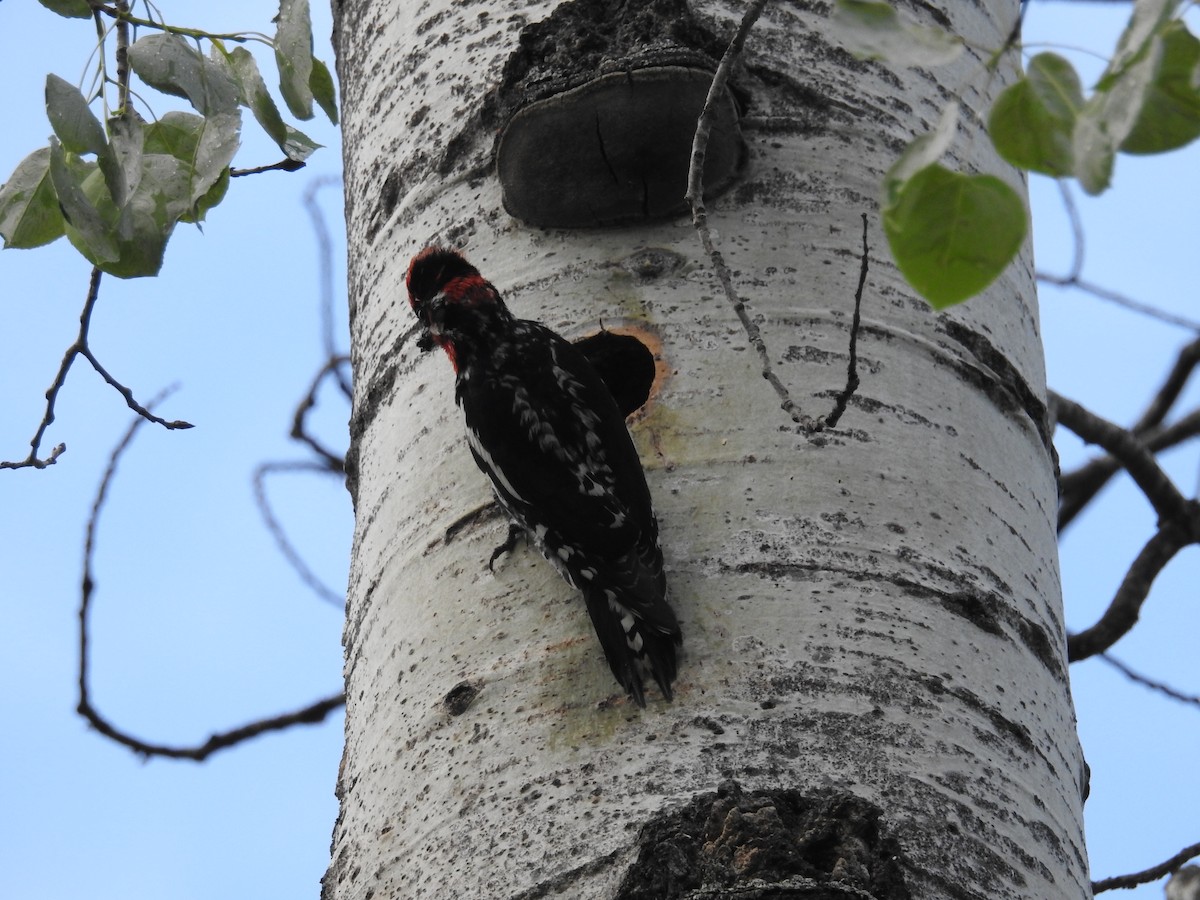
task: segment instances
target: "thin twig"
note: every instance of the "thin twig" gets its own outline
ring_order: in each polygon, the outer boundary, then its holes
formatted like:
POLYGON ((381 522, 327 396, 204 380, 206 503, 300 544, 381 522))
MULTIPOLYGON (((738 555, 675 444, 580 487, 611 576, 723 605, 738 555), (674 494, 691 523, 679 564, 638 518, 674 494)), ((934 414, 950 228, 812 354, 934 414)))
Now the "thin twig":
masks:
POLYGON ((1132 311, 1177 327, 1183 328, 1195 333, 1200 333, 1200 321, 1166 312, 1150 305, 1132 299, 1121 293, 1108 289, 1082 278, 1073 278, 1062 276, 1055 276, 1040 272, 1036 276, 1038 281, 1062 287, 1074 288, 1132 311))
POLYGON ((1066 275, 1057 276, 1042 272, 1035 273, 1038 281, 1055 286, 1073 288, 1118 305, 1129 310, 1166 323, 1200 333, 1200 323, 1159 309, 1132 299, 1120 293, 1097 285, 1083 278, 1082 274, 1085 258, 1085 239, 1082 220, 1073 196, 1065 180, 1059 180, 1059 189, 1071 228, 1073 239, 1073 253, 1071 267, 1066 275))
POLYGON ((732 67, 741 52, 750 30, 766 5, 767 0, 754 0, 746 11, 735 35, 725 52, 714 75, 694 134, 685 199, 690 203, 694 225, 705 251, 709 255, 722 288, 759 358, 763 377, 769 382, 781 401, 781 407, 795 423, 809 426, 809 420, 791 398, 788 391, 773 371, 767 349, 760 330, 748 314, 732 283, 732 276, 720 252, 715 245, 707 221, 707 212, 703 197, 703 172, 707 148, 713 122, 732 67))
POLYGON ((1196 843, 1182 850, 1169 859, 1158 865, 1140 872, 1109 878, 1091 884, 1093 895, 1109 890, 1121 888, 1128 889, 1156 881, 1176 871, 1190 860, 1200 855, 1200 843, 1196 843))
POLYGON ((302 557, 289 540, 282 526, 274 516, 265 488, 266 475, 279 472, 312 472, 328 475, 333 470, 328 465, 314 462, 269 462, 257 465, 252 478, 256 503, 265 525, 274 539, 279 550, 304 583, 321 599, 339 608, 345 607, 345 596, 328 587, 307 565, 302 557))
POLYGON ((855 295, 855 304, 850 333, 848 372, 846 386, 836 399, 834 408, 821 424, 826 428, 834 428, 846 408, 850 398, 859 386, 860 382, 857 370, 857 339, 861 323, 861 302, 868 272, 868 263, 869 249, 867 237, 868 231, 868 216, 863 212, 862 255, 859 280, 855 295))
POLYGON ((117 65, 118 109, 120 116, 131 116, 131 110, 129 104, 129 91, 130 68, 128 60, 129 35, 129 22, 125 17, 129 15, 128 0, 118 0, 116 5, 119 16, 116 23, 116 45, 114 57, 117 65))
POLYGON ((96 0, 89 0, 93 13, 104 13, 120 23, 150 28, 179 36, 201 39, 229 41, 241 43, 256 41, 273 47, 273 42, 268 35, 258 32, 214 33, 198 29, 171 25, 150 19, 134 16, 128 11, 127 3, 121 0, 114 6, 108 6, 96 0))
POLYGON ((59 392, 65 383, 66 377, 78 353, 81 343, 85 343, 92 310, 97 299, 102 273, 98 267, 93 267, 83 311, 80 318, 81 324, 80 330, 75 342, 65 352, 58 371, 52 384, 45 394, 47 402, 45 412, 39 426, 30 442, 31 448, 30 454, 25 460, 17 462, 0 461, 0 469, 27 467, 43 468, 54 463, 66 448, 64 443, 57 446, 46 459, 40 460, 37 456, 44 435, 55 419, 55 406, 59 392))
POLYGON ((286 158, 279 162, 247 169, 230 168, 230 177, 241 177, 263 173, 271 171, 295 171, 304 168, 306 164, 304 161, 296 160, 290 158, 286 158))
MULTIPOLYGON (((334 336, 333 244, 323 211, 317 201, 317 194, 322 188, 342 184, 339 176, 328 176, 314 179, 303 193, 302 200, 309 214, 318 249, 319 287, 321 310, 321 328, 324 353, 327 359, 342 358, 339 354, 334 336)), ((340 389, 348 399, 352 396, 351 386, 340 365, 332 370, 340 389)))
POLYGON ((805 414, 791 397, 787 388, 775 373, 760 328, 752 319, 734 287, 732 275, 712 237, 703 196, 703 170, 713 122, 732 68, 742 51, 749 32, 766 5, 767 0, 754 0, 747 9, 714 74, 693 138, 685 197, 692 211, 693 223, 704 249, 711 261, 723 291, 758 357, 762 374, 780 399, 780 406, 804 432, 811 434, 835 426, 859 384, 857 369, 857 338, 861 320, 861 300, 868 267, 867 220, 863 214, 863 254, 850 339, 850 358, 847 385, 836 399, 834 409, 823 419, 815 419, 805 414))
POLYGON ((100 11, 93 7, 92 16, 97 34, 97 45, 94 54, 97 58, 97 74, 92 86, 102 103, 104 118, 106 122, 110 115, 110 110, 105 86, 109 83, 107 75, 107 63, 105 53, 105 48, 107 37, 107 28, 100 11))
POLYGON ((100 363, 88 346, 84 344, 78 351, 93 367, 98 374, 124 398, 130 409, 146 420, 172 430, 179 429, 188 429, 194 427, 191 423, 179 420, 168 421, 155 415, 147 408, 140 405, 134 396, 132 390, 117 381, 100 363))
POLYGON ((1096 658, 1102 660, 1118 670, 1128 679, 1163 694, 1176 701, 1200 707, 1200 696, 1185 694, 1161 682, 1156 681, 1133 670, 1125 664, 1106 653, 1096 654, 1096 658))
POLYGON ((321 443, 309 434, 306 421, 308 414, 315 406, 318 391, 326 376, 331 374, 338 375, 342 366, 349 362, 349 357, 335 355, 326 361, 311 384, 305 396, 298 405, 294 415, 290 436, 294 439, 306 444, 312 451, 324 460, 326 470, 340 473, 344 472, 345 462, 344 456, 340 456, 324 447, 321 443))
POLYGON ((41 469, 53 464, 66 449, 65 443, 57 445, 46 458, 39 458, 38 453, 46 432, 55 419, 55 407, 58 395, 77 356, 83 355, 98 373, 125 398, 127 405, 141 417, 170 429, 185 429, 193 427, 190 423, 180 420, 168 421, 156 416, 137 402, 131 390, 116 380, 99 362, 88 346, 88 336, 91 319, 98 298, 102 272, 98 267, 94 267, 91 274, 87 296, 80 317, 80 328, 75 341, 65 352, 58 371, 52 384, 45 394, 47 403, 43 417, 30 443, 31 449, 26 459, 18 461, 0 461, 0 469, 12 469, 29 467, 41 469))
MULTIPOLYGON (((117 728, 101 716, 92 705, 89 688, 90 649, 89 644, 89 618, 95 587, 93 574, 95 545, 101 513, 120 458, 147 417, 138 415, 133 421, 111 455, 93 503, 86 530, 79 618, 79 667, 78 680, 79 698, 77 710, 97 732, 145 757, 157 756, 201 761, 216 752, 268 732, 281 730, 299 724, 313 724, 321 722, 335 709, 345 704, 345 696, 341 693, 325 698, 296 711, 252 722, 227 731, 213 734, 203 743, 193 746, 175 746, 149 743, 117 728)), ((172 389, 168 389, 149 403, 151 408, 166 397, 172 389)))
POLYGON ((1136 434, 1140 434, 1162 422, 1182 392, 1192 373, 1200 363, 1200 338, 1185 346, 1180 352, 1170 372, 1142 416, 1131 430, 1136 434))
POLYGON ((1073 238, 1073 249, 1072 264, 1067 278, 1073 283, 1082 273, 1085 257, 1085 233, 1080 215, 1072 193, 1066 179, 1058 179, 1058 185, 1063 204, 1068 216, 1073 238))

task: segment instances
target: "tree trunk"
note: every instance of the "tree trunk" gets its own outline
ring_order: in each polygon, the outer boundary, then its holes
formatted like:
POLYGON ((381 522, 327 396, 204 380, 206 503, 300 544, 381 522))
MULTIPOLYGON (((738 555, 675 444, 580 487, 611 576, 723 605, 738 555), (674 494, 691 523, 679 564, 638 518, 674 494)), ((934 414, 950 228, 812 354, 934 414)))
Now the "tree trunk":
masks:
MULTIPOLYGON (((685 216, 612 227, 544 231, 507 215, 491 154, 512 100, 507 64, 524 26, 550 19, 557 5, 345 0, 338 7, 335 41, 343 95, 355 399, 349 479, 358 514, 346 628, 347 733, 326 898, 681 897, 1089 898, 1082 830, 1083 764, 1068 690, 1055 538, 1056 489, 1030 249, 983 296, 940 316, 914 295, 891 264, 877 216, 881 178, 904 142, 930 128, 958 86, 965 111, 948 164, 1022 181, 993 155, 978 114, 1014 75, 1012 55, 998 77, 983 74, 984 48, 935 74, 858 61, 841 49, 825 17, 802 4, 771 3, 751 33, 737 78, 748 155, 732 190, 710 204, 711 223, 778 375, 807 414, 825 414, 845 380, 849 325, 859 265, 861 213, 870 215, 870 266, 860 344, 862 385, 837 429, 809 437, 781 410, 685 216), (528 547, 485 565, 507 528, 468 452, 446 359, 419 351, 403 284, 408 258, 431 241, 460 247, 521 317, 538 319, 570 338, 624 324, 656 337, 663 378, 632 426, 659 515, 672 601, 685 633, 675 700, 634 707, 611 678, 579 595, 528 547)), ((1000 47, 1018 14, 1017 2, 990 0, 919 8, 979 48, 1000 47)), ((663 26, 729 42, 744 6, 718 0, 643 3, 663 26)))

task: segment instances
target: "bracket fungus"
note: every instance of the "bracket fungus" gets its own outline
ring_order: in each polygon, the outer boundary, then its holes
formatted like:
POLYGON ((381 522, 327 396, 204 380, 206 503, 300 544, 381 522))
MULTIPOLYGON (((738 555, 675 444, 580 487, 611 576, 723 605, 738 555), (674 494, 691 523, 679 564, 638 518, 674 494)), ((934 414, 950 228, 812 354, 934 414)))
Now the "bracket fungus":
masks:
MULTIPOLYGON (((673 64, 609 73, 522 107, 511 117, 501 133, 497 148, 497 168, 504 206, 511 215, 527 223, 544 227, 589 227, 613 225, 679 215, 687 210, 685 195, 694 131, 712 80, 712 72, 673 64)), ((715 196, 731 184, 741 165, 744 153, 735 98, 727 91, 719 103, 706 154, 704 181, 706 198, 715 196)))
MULTIPOLYGON (((483 111, 483 123, 496 131, 496 168, 506 210, 524 223, 544 227, 584 227, 611 226, 679 215, 687 211, 685 199, 692 141, 714 73, 729 40, 716 37, 706 20, 697 19, 686 0, 640 0, 636 3, 614 3, 610 0, 571 0, 558 4, 546 19, 526 24, 483 111)), ((706 197, 714 197, 732 183, 747 156, 739 127, 739 103, 728 89, 718 99, 703 175, 706 197)))

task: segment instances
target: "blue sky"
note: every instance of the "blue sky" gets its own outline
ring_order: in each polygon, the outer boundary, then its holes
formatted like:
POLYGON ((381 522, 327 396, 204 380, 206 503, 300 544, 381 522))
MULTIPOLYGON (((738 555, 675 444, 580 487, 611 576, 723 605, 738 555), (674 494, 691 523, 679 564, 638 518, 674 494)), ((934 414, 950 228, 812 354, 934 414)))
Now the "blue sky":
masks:
MULTIPOLYGON (((174 434, 146 425, 121 465, 100 534, 93 621, 93 701, 110 720, 150 741, 192 743, 251 719, 295 708, 339 689, 341 612, 311 595, 278 554, 257 517, 249 478, 259 461, 307 458, 287 437, 293 408, 323 359, 319 334, 316 247, 300 197, 313 178, 339 173, 338 133, 317 118, 304 129, 326 146, 302 173, 271 173, 237 183, 201 232, 183 225, 172 240, 160 278, 104 281, 90 345, 115 376, 147 399, 169 383, 181 384, 162 410, 198 427, 174 434)), ((113 898, 316 897, 336 810, 333 790, 341 747, 341 718, 260 738, 201 764, 139 759, 95 734, 75 715, 76 617, 83 531, 96 483, 130 415, 119 397, 81 360, 69 376, 45 448, 65 440, 68 452, 50 470, 0 473, 0 715, 0 799, 0 897, 113 898)), ((1082 740, 1093 773, 1087 820, 1094 878, 1144 868, 1200 838, 1194 761, 1200 748, 1200 716, 1127 682, 1101 662, 1087 662, 1072 669, 1082 740)), ((1195 146, 1167 157, 1118 159, 1115 189, 1098 199, 1079 199, 1086 228, 1088 278, 1154 305, 1200 319, 1192 264, 1200 221, 1200 151, 1195 146)), ((0 253, 0 375, 6 387, 0 412, 0 458, 23 457, 62 352, 74 339, 90 268, 64 240, 44 249, 0 253)), ((1043 289, 1042 311, 1051 386, 1120 423, 1133 420, 1189 334, 1076 293, 1043 289)), ((0 180, 50 133, 41 100, 46 71, 78 82, 95 37, 89 24, 59 19, 28 0, 0 4, 0 50, 6 85, 5 139, 0 145, 0 180)), ((1062 552, 1068 624, 1075 630, 1094 621, 1154 525, 1148 505, 1122 478, 1104 493, 1096 510, 1068 533, 1062 552)), ((1115 650, 1126 663, 1200 694, 1195 651, 1200 554, 1192 547, 1166 571, 1147 604, 1139 628, 1115 650)), ((338 480, 281 475, 269 486, 278 512, 311 566, 336 590, 344 585, 352 522, 348 499, 338 480)), ((1127 8, 1120 4, 1034 3, 1027 37, 1109 52, 1127 8)), ((1053 182, 1034 177, 1031 188, 1038 268, 1063 273, 1071 260, 1070 236, 1053 182)), ((273 2, 176 4, 191 26, 268 30, 273 2)), ((327 443, 342 447, 348 410, 333 390, 324 392, 319 422, 327 443)), ((1165 461, 1185 492, 1195 493, 1200 455, 1194 448, 1169 454, 1165 461)), ((238 165, 274 162, 280 153, 247 122, 238 165)), ((328 9, 314 8, 318 54, 330 62, 328 9)), ((331 228, 342 231, 337 190, 320 194, 331 228)), ((341 258, 334 260, 339 334, 346 332, 341 258)), ((1077 441, 1058 442, 1067 470, 1082 457, 1077 441)), ((1147 886, 1124 897, 1161 897, 1161 888, 1147 886)))

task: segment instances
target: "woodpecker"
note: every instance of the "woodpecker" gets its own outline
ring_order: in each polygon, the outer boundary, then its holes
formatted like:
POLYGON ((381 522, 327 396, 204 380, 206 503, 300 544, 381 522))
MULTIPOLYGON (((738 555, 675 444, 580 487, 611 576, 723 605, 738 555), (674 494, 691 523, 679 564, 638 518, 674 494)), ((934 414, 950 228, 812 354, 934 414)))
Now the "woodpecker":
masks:
POLYGON ((653 676, 664 698, 671 701, 681 629, 668 602, 657 523, 639 457, 612 394, 586 356, 572 344, 538 322, 515 318, 496 289, 457 251, 429 246, 412 259, 405 277, 410 303, 423 328, 418 346, 427 351, 440 346, 456 371, 455 398, 464 415, 468 445, 478 467, 488 476, 499 504, 569 584, 580 590, 613 676, 640 707, 645 707, 643 674, 653 676))

